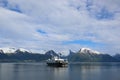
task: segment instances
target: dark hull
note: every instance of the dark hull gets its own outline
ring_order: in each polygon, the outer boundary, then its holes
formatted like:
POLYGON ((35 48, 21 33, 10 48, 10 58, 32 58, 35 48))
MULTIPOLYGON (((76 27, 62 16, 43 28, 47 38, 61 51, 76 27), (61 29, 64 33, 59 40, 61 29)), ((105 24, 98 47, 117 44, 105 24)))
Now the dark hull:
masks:
POLYGON ((59 67, 63 67, 67 65, 67 63, 47 63, 48 66, 59 67))

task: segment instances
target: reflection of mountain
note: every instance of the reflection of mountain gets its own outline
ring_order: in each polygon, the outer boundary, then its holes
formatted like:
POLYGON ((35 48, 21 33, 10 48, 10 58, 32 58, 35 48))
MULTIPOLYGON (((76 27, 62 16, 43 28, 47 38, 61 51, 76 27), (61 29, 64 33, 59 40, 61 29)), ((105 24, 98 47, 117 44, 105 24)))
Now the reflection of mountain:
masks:
POLYGON ((105 62, 105 63, 100 62, 102 63, 98 62, 91 62, 93 63, 89 62, 79 62, 81 63, 76 63, 70 64, 68 70, 69 68, 68 72, 69 70, 68 75, 69 73, 69 80, 118 80, 118 78, 120 79, 119 73, 119 69, 120 65, 119 63, 111 62, 113 63, 107 62, 109 63, 105 62))
MULTIPOLYGON (((90 73, 94 73, 96 70, 97 68, 97 72, 100 72, 100 68, 101 70, 100 66, 94 66, 97 64, 92 64, 88 63, 84 62, 86 63, 82 62, 84 63, 72 64, 69 65, 69 69, 68 72, 69 70, 69 75, 71 75, 73 76, 70 76, 70 80, 75 80, 73 79, 78 80, 92 80, 90 79, 86 79, 90 77, 87 76, 92 76, 93 78, 93 75, 89 74, 90 73)), ((97 79, 95 79, 95 80, 99 80, 97 79)), ((95 78, 96 77, 94 77, 94 78, 95 78)), ((93 79, 93 80, 94 80, 94 79, 93 79)))

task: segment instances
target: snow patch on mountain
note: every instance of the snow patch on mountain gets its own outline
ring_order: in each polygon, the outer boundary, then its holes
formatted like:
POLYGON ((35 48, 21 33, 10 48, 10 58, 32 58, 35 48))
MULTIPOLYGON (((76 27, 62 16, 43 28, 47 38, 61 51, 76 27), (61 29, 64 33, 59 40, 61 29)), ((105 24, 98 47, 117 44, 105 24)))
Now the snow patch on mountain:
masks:
POLYGON ((17 51, 20 50, 18 51, 25 53, 23 52, 27 52, 32 53, 32 52, 26 49, 20 48, 19 49, 13 48, 0 48, 0 52, 3 53, 7 53, 5 54, 12 53, 16 53, 16 51, 17 51))
POLYGON ((93 50, 89 48, 81 48, 79 51, 79 53, 87 53, 96 54, 100 54, 100 52, 93 50))
POLYGON ((20 49, 16 49, 22 52, 27 52, 32 53, 32 52, 28 50, 23 48, 18 48, 20 49))
POLYGON ((4 53, 15 53, 16 49, 14 48, 0 48, 0 51, 4 53))

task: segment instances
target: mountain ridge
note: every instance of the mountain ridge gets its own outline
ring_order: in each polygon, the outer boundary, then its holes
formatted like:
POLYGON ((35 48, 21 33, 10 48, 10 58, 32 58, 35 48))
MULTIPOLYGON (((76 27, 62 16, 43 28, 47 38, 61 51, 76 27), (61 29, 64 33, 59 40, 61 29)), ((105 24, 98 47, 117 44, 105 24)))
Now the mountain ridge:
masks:
MULTIPOLYGON (((6 49, 9 50, 5 52, 10 52, 8 53, 4 53, 5 51, 3 51, 0 47, 0 62, 22 62, 20 61, 24 62, 28 61, 27 62, 31 61, 30 62, 46 61, 46 60, 56 56, 60 56, 61 53, 57 53, 53 50, 49 50, 45 52, 45 54, 38 53, 34 53, 28 50, 21 48, 23 49, 18 49, 12 48, 6 49), (11 53, 12 51, 15 53, 11 53)), ((68 61, 73 62, 120 62, 120 54, 118 54, 114 56, 112 56, 108 54, 103 54, 100 52, 87 48, 81 48, 78 52, 74 52, 70 50, 69 51, 69 55, 65 56, 61 56, 61 58, 69 59, 68 60, 68 61)))
POLYGON ((100 52, 93 50, 89 48, 82 48, 77 52, 80 53, 87 53, 96 54, 100 54, 100 52))
POLYGON ((71 62, 118 62, 118 59, 115 59, 117 58, 108 54, 104 54, 100 52, 87 48, 82 48, 77 52, 73 52, 71 50, 68 56, 68 60, 71 62), (72 52, 72 54, 70 53, 72 52))

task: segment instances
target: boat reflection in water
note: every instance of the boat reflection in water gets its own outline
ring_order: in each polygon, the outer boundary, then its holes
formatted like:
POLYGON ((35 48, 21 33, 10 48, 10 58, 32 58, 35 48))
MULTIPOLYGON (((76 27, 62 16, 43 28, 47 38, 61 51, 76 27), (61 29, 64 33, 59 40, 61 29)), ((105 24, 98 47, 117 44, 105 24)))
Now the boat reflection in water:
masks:
POLYGON ((53 57, 52 59, 48 59, 47 62, 48 67, 49 66, 58 67, 63 67, 67 66, 68 62, 66 59, 62 59, 58 57, 53 57))

